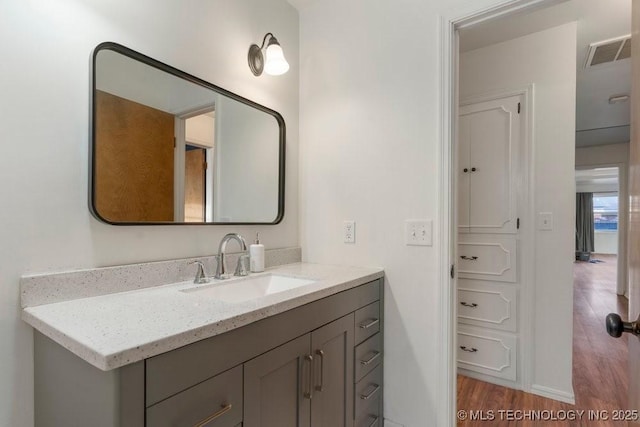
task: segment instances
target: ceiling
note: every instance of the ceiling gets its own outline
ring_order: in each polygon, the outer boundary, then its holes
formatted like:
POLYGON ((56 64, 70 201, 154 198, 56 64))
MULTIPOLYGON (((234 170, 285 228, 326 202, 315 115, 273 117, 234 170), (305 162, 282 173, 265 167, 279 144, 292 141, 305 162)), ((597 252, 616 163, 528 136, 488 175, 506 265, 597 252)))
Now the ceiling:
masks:
POLYGON ((464 52, 515 38, 573 21, 577 21, 576 71, 577 75, 576 100, 576 147, 603 145, 630 141, 630 105, 629 101, 613 104, 609 104, 609 98, 614 95, 629 94, 631 90, 631 60, 627 59, 588 68, 584 68, 590 44, 617 37, 631 34, 631 0, 571 0, 559 2, 551 0, 552 6, 531 8, 513 15, 488 21, 460 30, 460 50, 464 52))

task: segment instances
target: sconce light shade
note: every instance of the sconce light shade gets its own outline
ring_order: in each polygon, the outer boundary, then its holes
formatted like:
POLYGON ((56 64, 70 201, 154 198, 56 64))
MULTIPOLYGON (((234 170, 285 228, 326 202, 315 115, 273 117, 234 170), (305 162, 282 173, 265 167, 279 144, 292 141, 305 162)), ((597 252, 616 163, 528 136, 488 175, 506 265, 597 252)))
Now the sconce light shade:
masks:
POLYGON ((273 36, 270 40, 266 50, 266 60, 264 70, 267 74, 272 75, 281 75, 287 72, 290 67, 284 56, 283 50, 277 41, 273 36))
POLYGON ((263 40, 262 47, 252 43, 249 49, 248 58, 249 67, 255 76, 260 76, 263 71, 270 75, 280 75, 286 73, 289 69, 289 65, 284 56, 283 51, 279 43, 272 33, 267 33, 263 40), (270 37, 267 45, 265 54, 263 56, 263 49, 267 40, 267 37, 270 37), (266 54, 266 62, 264 57, 266 54))

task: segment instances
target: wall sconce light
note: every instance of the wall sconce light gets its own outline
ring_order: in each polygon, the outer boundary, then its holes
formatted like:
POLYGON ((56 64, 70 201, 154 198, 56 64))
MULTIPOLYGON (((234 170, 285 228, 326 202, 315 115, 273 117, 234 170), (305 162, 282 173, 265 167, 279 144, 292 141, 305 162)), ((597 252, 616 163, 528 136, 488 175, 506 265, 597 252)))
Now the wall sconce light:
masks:
POLYGON ((289 69, 289 65, 284 56, 283 51, 279 43, 272 33, 267 33, 264 37, 261 47, 255 44, 250 45, 248 56, 248 63, 251 70, 255 76, 260 76, 263 71, 270 75, 280 75, 286 73, 289 69), (264 56, 263 51, 268 37, 269 37, 264 56))

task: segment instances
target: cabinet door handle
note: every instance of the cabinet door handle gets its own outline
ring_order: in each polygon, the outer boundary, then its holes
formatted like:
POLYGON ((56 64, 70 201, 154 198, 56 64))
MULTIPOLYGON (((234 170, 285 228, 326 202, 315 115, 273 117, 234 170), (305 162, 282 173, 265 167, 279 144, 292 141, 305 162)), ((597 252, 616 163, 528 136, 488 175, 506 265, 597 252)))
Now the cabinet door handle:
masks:
POLYGON ((468 348, 465 346, 460 346, 460 349, 466 352, 473 353, 477 352, 479 350, 476 348, 468 348))
POLYGON ((360 397, 363 400, 368 400, 380 389, 380 385, 376 384, 373 384, 374 388, 367 394, 361 394, 360 397))
POLYGON ((324 376, 324 354, 323 350, 320 349, 316 350, 316 355, 318 355, 320 359, 320 384, 315 386, 315 390, 319 392, 323 392, 324 376))
POLYGON ((379 319, 375 318, 371 319, 370 320, 370 321, 366 323, 361 323, 359 326, 359 328, 363 329, 367 329, 379 323, 379 319))
POLYGON ((470 304, 466 302, 463 301, 459 303, 463 306, 473 308, 475 308, 479 305, 476 303, 472 303, 470 304))
POLYGON ((205 419, 201 421, 194 425, 194 427, 203 427, 208 424, 212 421, 218 418, 228 412, 232 409, 232 404, 222 404, 220 409, 205 419))
POLYGON ((379 418, 378 416, 372 416, 373 420, 369 427, 376 427, 378 426, 379 418))
POLYGON ((304 361, 308 362, 308 369, 307 384, 305 388, 306 390, 303 395, 307 399, 311 400, 313 396, 312 388, 313 366, 313 356, 311 355, 305 355, 304 357, 304 361))
POLYGON ((372 352, 374 353, 373 356, 366 360, 360 360, 360 363, 364 366, 366 366, 370 364, 378 358, 381 354, 380 352, 376 351, 372 352))
POLYGON ((464 168, 463 171, 465 173, 467 173, 469 169, 468 168, 464 168))
POLYGON ((476 256, 472 256, 470 257, 463 255, 459 257, 464 260, 469 260, 474 261, 478 259, 478 257, 476 256))
POLYGON ((474 166, 471 170, 472 172, 476 172, 477 170, 476 166, 475 168, 474 166))

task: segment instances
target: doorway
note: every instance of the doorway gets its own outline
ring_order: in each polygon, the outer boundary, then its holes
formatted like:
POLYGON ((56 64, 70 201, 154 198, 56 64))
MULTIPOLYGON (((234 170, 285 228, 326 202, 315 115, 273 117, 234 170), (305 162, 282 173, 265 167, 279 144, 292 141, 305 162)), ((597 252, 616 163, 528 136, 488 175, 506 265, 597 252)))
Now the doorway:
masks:
POLYGON ((213 186, 217 183, 214 179, 215 171, 215 105, 200 108, 194 111, 177 115, 175 119, 175 171, 174 176, 175 186, 177 190, 174 199, 176 221, 190 223, 213 222, 214 196, 213 186))
MULTIPOLYGON (((596 163, 584 161, 582 154, 595 148, 599 154, 615 151, 615 147, 600 146, 589 148, 578 148, 576 165, 576 193, 582 193, 591 194, 593 199, 593 216, 594 220, 593 231, 594 246, 593 252, 601 258, 607 258, 609 263, 608 273, 616 275, 611 280, 615 285, 615 292, 619 295, 628 295, 627 262, 628 218, 623 213, 628 211, 628 166, 626 162, 627 151, 621 152, 621 162, 613 163, 596 163)), ((598 262, 597 256, 594 262, 598 262)))
MULTIPOLYGON (((551 141, 557 143, 563 138, 558 133, 543 135, 538 126, 553 107, 535 110, 535 139, 530 174, 530 196, 521 213, 532 240, 523 239, 523 243, 533 245, 532 251, 519 257, 525 267, 532 264, 532 257, 539 259, 531 267, 531 275, 525 277, 535 289, 530 316, 524 318, 524 327, 529 319, 532 341, 519 344, 523 354, 529 354, 532 358, 522 361, 520 389, 561 402, 573 403, 574 398, 571 373, 572 331, 574 233, 573 169, 573 145, 554 146, 551 141), (552 160, 563 162, 563 170, 554 175, 552 160), (562 357, 556 358, 556 369, 550 369, 556 352, 561 352, 562 357), (538 162, 546 156, 550 166, 542 166, 538 162), (549 245, 558 232, 562 234, 562 238, 549 245), (565 205, 557 200, 563 197, 571 201, 565 205), (539 258, 551 253, 555 254, 540 262, 539 258), (552 333, 563 337, 554 340, 552 333)), ((489 26, 501 17, 523 12, 527 13, 559 4, 553 1, 515 1, 481 12, 476 11, 444 17, 443 48, 443 126, 442 169, 443 213, 442 234, 448 241, 442 245, 443 272, 459 268, 457 193, 457 176, 458 105, 461 89, 458 83, 458 73, 464 59, 460 58, 458 48, 460 30, 482 25, 489 26)), ((444 324, 442 341, 448 350, 445 363, 450 369, 443 375, 442 382, 448 390, 449 426, 455 423, 456 378, 452 373, 457 365, 458 342, 455 333, 460 307, 457 293, 459 277, 443 278, 443 314, 444 324)), ((544 86, 531 79, 533 83, 533 105, 537 106, 544 101, 544 86)), ((574 123, 574 113, 568 112, 561 117, 567 122, 574 123)), ((513 53, 501 57, 517 58, 523 62, 529 59, 513 53)), ((546 46, 551 46, 563 38, 548 38, 546 46)), ((475 78, 491 78, 491 73, 476 73, 475 78)), ((540 62, 553 68, 562 58, 556 61, 540 62)), ((504 89, 496 85, 488 86, 485 91, 504 89)), ((523 87, 523 84, 509 83, 508 88, 523 87)), ((501 59, 500 54, 492 57, 495 62, 501 59)), ((562 99, 562 93, 556 99, 562 99)))

